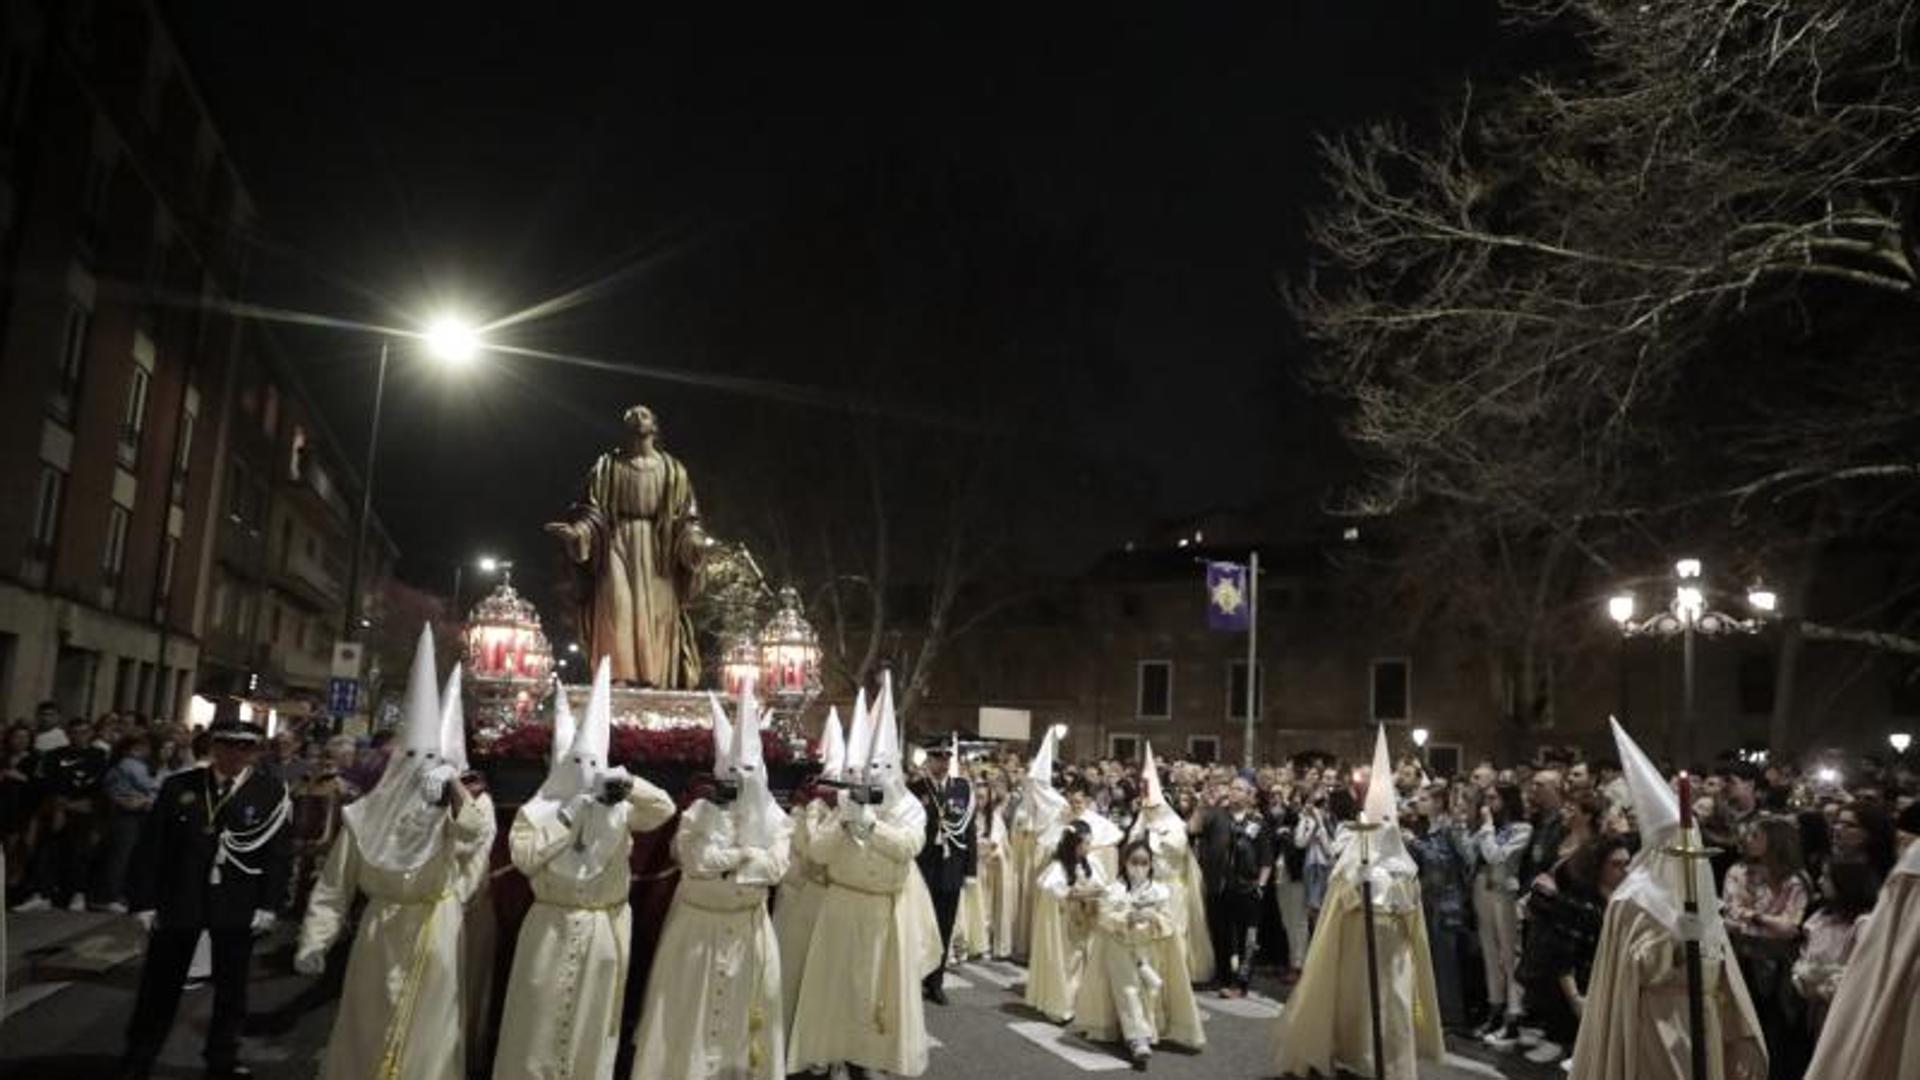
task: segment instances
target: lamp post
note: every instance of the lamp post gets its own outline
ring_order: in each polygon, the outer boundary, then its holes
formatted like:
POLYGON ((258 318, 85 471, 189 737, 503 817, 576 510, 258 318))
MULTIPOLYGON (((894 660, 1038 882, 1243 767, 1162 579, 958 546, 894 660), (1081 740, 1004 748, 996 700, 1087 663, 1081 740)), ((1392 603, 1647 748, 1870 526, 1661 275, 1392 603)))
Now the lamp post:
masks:
POLYGON ((1904 757, 1912 742, 1912 734, 1905 732, 1897 732, 1889 735, 1888 740, 1897 758, 1904 757))
POLYGON ((1423 773, 1428 771, 1427 745, 1430 738, 1430 731, 1424 727, 1417 727, 1412 729, 1410 733, 1420 764, 1423 773))
MULTIPOLYGON (((355 538, 350 557, 341 636, 343 641, 355 641, 361 628, 359 596, 362 561, 369 522, 391 339, 383 337, 379 354, 367 446, 361 476, 362 496, 355 519, 355 538)), ((416 336, 428 355, 450 367, 465 367, 476 358, 481 348, 480 332, 466 321, 443 315, 416 336)))
MULTIPOLYGON (((1743 617, 1710 609, 1700 559, 1684 557, 1675 563, 1673 597, 1668 607, 1636 619, 1637 600, 1630 591, 1617 594, 1608 599, 1607 612, 1625 638, 1640 636, 1667 638, 1678 636, 1682 642, 1683 720, 1686 730, 1686 757, 1693 758, 1697 721, 1696 671, 1696 642, 1699 635, 1716 636, 1757 633, 1777 609, 1777 595, 1758 581, 1749 588, 1745 601, 1753 614, 1743 617)), ((1672 732, 1668 733, 1669 753, 1674 750, 1672 732)))

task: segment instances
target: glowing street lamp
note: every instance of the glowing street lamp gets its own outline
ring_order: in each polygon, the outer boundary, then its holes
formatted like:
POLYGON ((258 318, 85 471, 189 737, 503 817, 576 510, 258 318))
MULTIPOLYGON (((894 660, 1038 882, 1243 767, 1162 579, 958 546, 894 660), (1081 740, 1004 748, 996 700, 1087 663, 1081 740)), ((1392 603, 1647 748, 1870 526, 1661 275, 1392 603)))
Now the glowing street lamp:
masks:
POLYGON ((1897 732, 1889 735, 1889 742, 1896 755, 1904 755, 1913 741, 1911 734, 1904 732, 1897 732))
MULTIPOLYGON (((361 474, 362 497, 356 518, 355 543, 351 553, 343 617, 342 641, 355 640, 363 621, 359 617, 359 591, 362 556, 367 543, 366 533, 370 516, 387 369, 392 340, 389 336, 382 339, 377 370, 367 447, 361 474)), ((427 354, 447 366, 459 368, 469 366, 484 346, 478 330, 466 321, 450 316, 442 316, 435 319, 422 331, 412 335, 423 343, 427 354)))
MULTIPOLYGON (((1683 645, 1683 687, 1684 715, 1690 751, 1696 719, 1695 696, 1695 641, 1697 634, 1720 635, 1757 633, 1778 610, 1778 595, 1759 581, 1750 586, 1745 597, 1751 614, 1744 617, 1711 609, 1702 560, 1690 557, 1677 560, 1674 565, 1674 588, 1672 601, 1665 609, 1653 611, 1644 618, 1638 618, 1634 596, 1624 591, 1607 599, 1608 617, 1616 623, 1622 636, 1681 637, 1683 645)), ((1621 693, 1624 712, 1625 672, 1623 660, 1621 693)))
POLYGON ((429 355, 452 366, 464 366, 471 363, 478 355, 481 348, 480 331, 458 316, 444 315, 433 321, 421 335, 421 339, 429 355))

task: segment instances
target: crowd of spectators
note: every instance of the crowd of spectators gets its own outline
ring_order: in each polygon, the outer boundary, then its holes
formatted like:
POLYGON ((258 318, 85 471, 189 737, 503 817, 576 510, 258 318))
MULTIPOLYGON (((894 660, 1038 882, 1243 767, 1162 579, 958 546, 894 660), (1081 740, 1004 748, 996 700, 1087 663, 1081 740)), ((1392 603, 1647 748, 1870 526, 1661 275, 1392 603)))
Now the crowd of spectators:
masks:
MULTIPOLYGON (((1443 1023, 1456 1033, 1548 1063, 1564 1057, 1575 1038, 1607 899, 1624 878, 1639 841, 1619 763, 1548 749, 1524 763, 1480 762, 1460 778, 1430 775, 1412 755, 1395 766, 1401 825, 1417 865, 1443 1023)), ((1695 807, 1712 860, 1728 932, 1769 1039, 1775 1076, 1797 1076, 1807 1059, 1858 932, 1901 848, 1920 836, 1920 777, 1906 764, 1820 758, 1801 768, 1750 753, 1695 771, 1695 807)), ((6 847, 7 899, 14 908, 125 911, 126 867, 161 781, 206 759, 205 735, 132 713, 66 718, 50 703, 6 729, 0 768, 0 842, 6 847)), ((1248 770, 1179 760, 1162 763, 1165 795, 1187 822, 1204 877, 1208 929, 1217 956, 1246 955, 1250 963, 1217 973, 1222 993, 1244 993, 1256 961, 1288 981, 1301 969, 1328 883, 1338 826, 1356 816, 1366 769, 1322 754, 1308 754, 1248 770)), ((339 824, 339 810, 380 777, 389 738, 304 737, 285 729, 257 765, 288 783, 297 862, 284 912, 297 913, 339 824)), ((1144 788, 1137 763, 1103 760, 1061 766, 1055 782, 1125 831, 1133 822, 1144 788)), ((1005 806, 1024 778, 1023 761, 1011 753, 970 767, 988 816, 1005 806)))
MULTIPOLYGON (((41 704, 32 721, 18 721, 6 728, 4 754, 0 756, 0 842, 6 852, 6 900, 18 912, 59 906, 74 911, 126 912, 127 867, 161 784, 171 775, 207 761, 206 734, 132 712, 65 718, 52 702, 41 704)), ((295 730, 277 732, 258 766, 286 783, 293 798, 295 847, 299 866, 285 906, 295 912, 337 826, 340 809, 377 780, 384 766, 386 735, 359 741, 344 736, 305 738, 295 730)))
MULTIPOLYGON (((1417 865, 1443 1023, 1449 1030, 1546 1065, 1566 1058, 1575 1039, 1608 899, 1625 878, 1640 841, 1620 764, 1549 747, 1523 763, 1478 762, 1464 777, 1431 776, 1411 754, 1395 766, 1401 826, 1417 865)), ((1803 1070, 1858 930, 1902 847, 1920 837, 1920 776, 1908 765, 1822 756, 1799 768, 1750 751, 1695 770, 1695 812, 1708 845, 1729 936, 1768 1036, 1775 1077, 1797 1076, 1803 1070)), ((1327 884, 1337 827, 1356 816, 1367 769, 1315 753, 1251 769, 1177 761, 1162 764, 1164 790, 1184 816, 1207 883, 1208 922, 1217 956, 1231 955, 1250 928, 1258 960, 1289 981, 1302 967, 1327 884), (1265 824, 1259 831, 1235 827, 1251 816, 1265 824)), ((1143 788, 1137 763, 1102 760, 1061 767, 1055 782, 1080 793, 1123 830, 1132 824, 1143 788)), ((999 763, 975 763, 974 776, 997 805, 1022 778, 1022 763, 1010 755, 999 763)), ((1221 971, 1223 993, 1243 991, 1246 972, 1221 971)))

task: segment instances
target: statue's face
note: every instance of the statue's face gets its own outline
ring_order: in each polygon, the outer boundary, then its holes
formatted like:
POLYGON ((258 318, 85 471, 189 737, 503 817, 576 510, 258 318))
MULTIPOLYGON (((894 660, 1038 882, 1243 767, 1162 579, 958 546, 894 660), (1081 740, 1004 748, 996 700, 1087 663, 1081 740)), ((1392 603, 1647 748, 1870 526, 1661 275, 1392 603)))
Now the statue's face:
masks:
POLYGON ((650 408, 642 405, 628 409, 623 418, 631 434, 639 438, 658 436, 658 424, 654 414, 650 408))

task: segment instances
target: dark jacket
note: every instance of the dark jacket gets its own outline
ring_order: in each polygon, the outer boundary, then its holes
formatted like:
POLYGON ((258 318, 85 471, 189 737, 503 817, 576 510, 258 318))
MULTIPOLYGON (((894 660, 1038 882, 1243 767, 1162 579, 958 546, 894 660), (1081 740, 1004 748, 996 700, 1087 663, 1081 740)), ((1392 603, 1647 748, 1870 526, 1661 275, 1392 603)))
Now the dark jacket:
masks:
POLYGON ((929 892, 957 894, 963 890, 966 879, 976 872, 975 834, 972 820, 966 817, 973 798, 969 780, 951 776, 937 788, 929 780, 916 780, 912 791, 926 809, 926 839, 917 861, 929 892))
POLYGON ((292 835, 282 814, 279 826, 270 833, 266 828, 287 800, 286 786, 256 769, 222 803, 210 769, 202 766, 170 777, 162 786, 145 821, 127 876, 128 905, 134 911, 155 910, 158 923, 165 927, 227 929, 246 927, 256 910, 278 910, 287 890, 292 835), (264 838, 259 849, 248 852, 229 851, 215 883, 212 878, 224 834, 241 843, 264 838), (210 826, 208 806, 218 805, 210 826))

